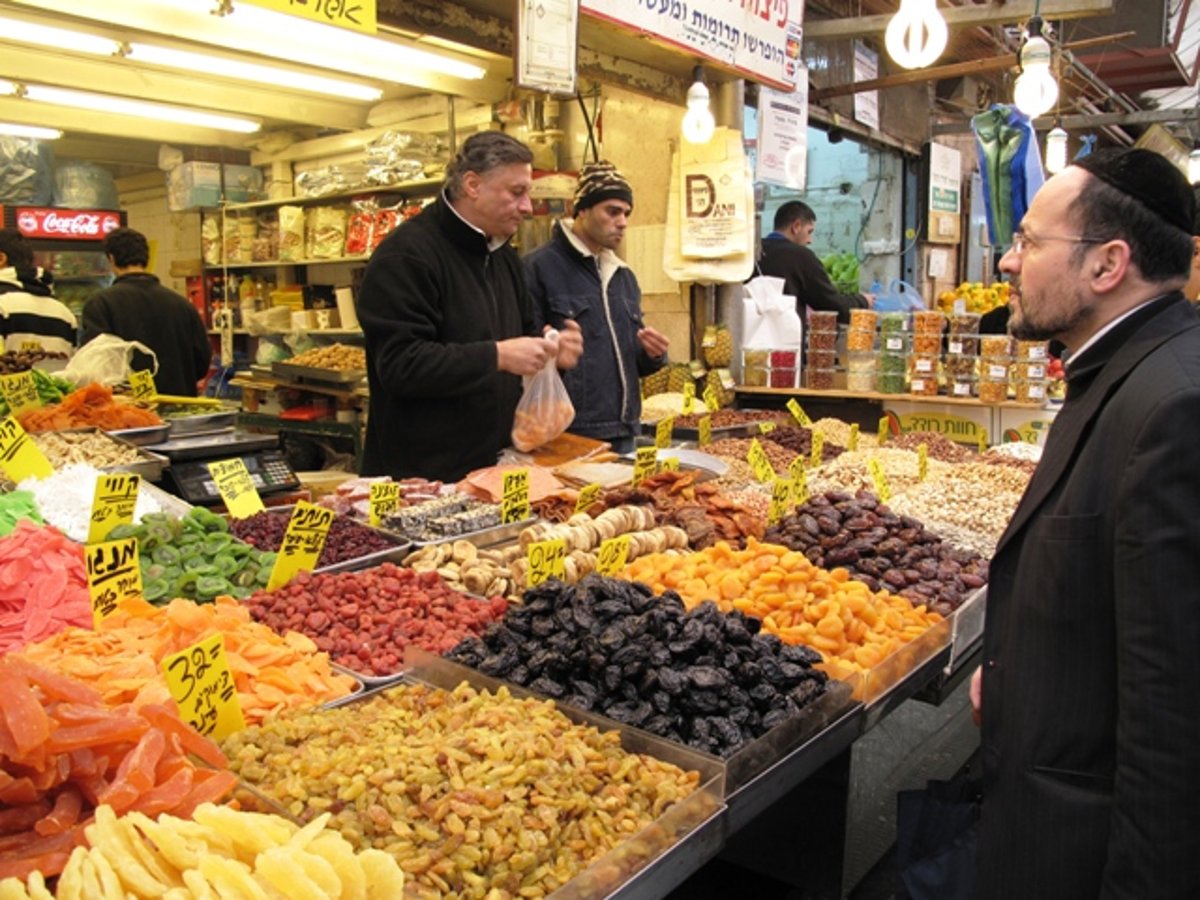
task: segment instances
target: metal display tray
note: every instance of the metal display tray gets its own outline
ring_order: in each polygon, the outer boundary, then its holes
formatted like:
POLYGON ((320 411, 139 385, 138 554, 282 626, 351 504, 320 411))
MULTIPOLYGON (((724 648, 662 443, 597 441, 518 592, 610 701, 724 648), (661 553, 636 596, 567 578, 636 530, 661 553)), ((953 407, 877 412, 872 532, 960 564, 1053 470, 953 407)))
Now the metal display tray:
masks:
POLYGON ((134 445, 141 446, 157 444, 167 439, 170 429, 169 422, 162 425, 151 426, 116 430, 105 432, 109 435, 120 438, 134 445))
MULTIPOLYGON (((489 547, 515 540, 523 530, 539 520, 535 515, 517 522, 502 524, 478 531, 465 533, 457 535, 450 535, 427 541, 413 540, 410 545, 414 548, 418 548, 452 542, 458 540, 465 540, 480 548, 489 547)), ((402 535, 398 532, 388 532, 392 534, 402 535)))
MULTIPOLYGON (((379 676, 366 674, 341 663, 331 662, 332 667, 338 671, 353 676, 361 682, 369 692, 397 683, 404 675, 403 669, 393 674, 379 676)), ((339 705, 348 702, 350 698, 343 698, 342 700, 330 702, 339 705)))
POLYGON ((142 483, 139 487, 139 493, 148 495, 156 501, 161 511, 177 518, 181 518, 191 511, 194 507, 181 498, 162 489, 151 483, 142 483))
POLYGON ((278 434, 253 434, 242 432, 225 433, 187 436, 148 445, 148 449, 179 462, 197 459, 208 459, 234 456, 258 450, 273 449, 278 445, 278 434))
POLYGON ((222 410, 224 411, 168 418, 169 434, 172 438, 188 435, 205 433, 232 428, 235 424, 238 410, 222 410))
POLYGON ((308 380, 343 385, 354 384, 366 377, 366 369, 342 370, 335 370, 308 366, 298 365, 284 361, 276 361, 271 364, 272 374, 286 378, 308 380))
POLYGON ((132 449, 137 453, 138 461, 110 466, 98 467, 99 471, 109 473, 124 473, 137 474, 145 481, 157 481, 161 479, 164 468, 170 466, 170 461, 167 457, 151 451, 145 447, 123 438, 116 432, 105 432, 96 427, 66 429, 52 433, 66 434, 90 434, 103 435, 117 444, 132 449))

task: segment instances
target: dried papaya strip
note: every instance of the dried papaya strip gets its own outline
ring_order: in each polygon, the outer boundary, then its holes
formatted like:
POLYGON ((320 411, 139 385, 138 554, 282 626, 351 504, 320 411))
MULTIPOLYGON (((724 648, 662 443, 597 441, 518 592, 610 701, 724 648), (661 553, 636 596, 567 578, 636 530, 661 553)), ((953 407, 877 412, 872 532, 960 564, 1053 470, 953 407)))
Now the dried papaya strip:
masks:
POLYGON ((83 801, 82 796, 78 790, 69 786, 58 793, 55 799, 53 808, 44 817, 34 824, 34 830, 40 835, 47 836, 60 834, 66 831, 78 822, 82 811, 83 801))

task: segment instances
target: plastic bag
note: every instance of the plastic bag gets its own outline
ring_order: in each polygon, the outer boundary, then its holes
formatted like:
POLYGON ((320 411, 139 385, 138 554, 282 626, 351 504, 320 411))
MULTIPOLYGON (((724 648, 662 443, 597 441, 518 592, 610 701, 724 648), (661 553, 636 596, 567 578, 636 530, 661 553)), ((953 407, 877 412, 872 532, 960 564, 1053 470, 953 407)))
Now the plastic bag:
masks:
MULTIPOLYGON (((516 409, 511 436, 514 448, 523 452, 528 452, 557 438, 569 427, 575 416, 575 410, 557 369, 556 359, 552 357, 538 373, 524 378, 522 396, 516 409)), ((557 344, 557 332, 551 330, 546 336, 557 344)))
POLYGON ((68 365, 62 372, 62 376, 82 386, 90 382, 97 382, 111 387, 128 379, 131 358, 135 351, 141 351, 152 359, 151 373, 156 374, 158 370, 157 356, 151 348, 139 342, 124 340, 114 335, 106 333, 98 335, 75 352, 68 365))
POLYGON ((892 281, 887 292, 876 294, 874 309, 879 312, 905 312, 917 309, 925 309, 926 305, 920 292, 913 286, 901 280, 897 279, 892 281))

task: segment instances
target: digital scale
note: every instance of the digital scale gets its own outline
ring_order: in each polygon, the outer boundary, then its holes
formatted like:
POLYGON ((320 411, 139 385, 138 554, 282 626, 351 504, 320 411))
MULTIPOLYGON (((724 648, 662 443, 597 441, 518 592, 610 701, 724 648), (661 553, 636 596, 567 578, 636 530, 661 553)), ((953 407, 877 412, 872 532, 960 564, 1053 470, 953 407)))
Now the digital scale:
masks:
POLYGON ((278 448, 278 436, 229 431, 222 433, 191 436, 148 446, 144 449, 167 456, 172 464, 164 471, 163 488, 195 505, 215 505, 222 502, 206 464, 210 462, 235 458, 242 459, 258 492, 265 495, 300 489, 300 481, 278 448))

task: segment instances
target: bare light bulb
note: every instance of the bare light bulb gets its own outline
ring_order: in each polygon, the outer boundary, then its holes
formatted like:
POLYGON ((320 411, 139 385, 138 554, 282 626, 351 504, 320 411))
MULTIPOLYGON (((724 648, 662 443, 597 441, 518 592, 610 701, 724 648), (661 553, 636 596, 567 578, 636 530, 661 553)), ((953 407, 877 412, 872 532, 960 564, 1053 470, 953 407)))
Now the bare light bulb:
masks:
POLYGON ((898 65, 908 69, 922 68, 931 65, 943 52, 947 43, 948 31, 946 23, 936 8, 936 0, 901 0, 900 7, 889 23, 885 33, 885 45, 889 55, 898 65))
POLYGON ((1189 155, 1187 176, 1190 183, 1194 185, 1200 181, 1200 146, 1196 146, 1189 155))
POLYGON ((715 120, 709 106, 709 92, 703 81, 697 78, 687 92, 687 110, 682 121, 682 131, 684 139, 691 143, 702 144, 707 143, 712 137, 715 130, 715 120))
POLYGON ((1050 70, 1051 50, 1049 43, 1039 35, 1033 34, 1027 40, 1020 52, 1021 72, 1014 85, 1014 102, 1019 110, 1031 118, 1043 115, 1055 106, 1058 98, 1058 84, 1050 70))
POLYGON ((1068 133, 1058 124, 1047 134, 1046 143, 1045 169, 1051 174, 1055 174, 1063 170, 1067 163, 1068 133))

